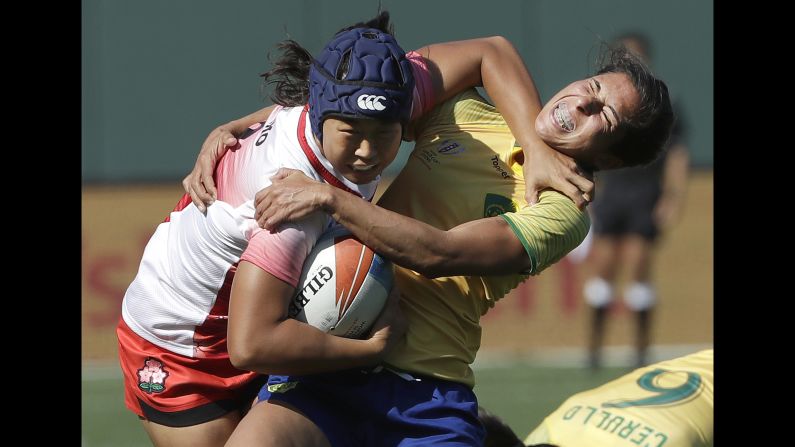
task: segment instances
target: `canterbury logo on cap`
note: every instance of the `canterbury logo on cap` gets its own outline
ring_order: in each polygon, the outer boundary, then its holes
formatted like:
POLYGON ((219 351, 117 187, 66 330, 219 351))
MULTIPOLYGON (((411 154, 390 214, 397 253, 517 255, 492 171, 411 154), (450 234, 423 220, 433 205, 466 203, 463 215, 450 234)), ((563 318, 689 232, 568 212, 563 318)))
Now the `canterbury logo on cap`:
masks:
POLYGON ((385 96, 369 95, 364 94, 359 96, 357 100, 357 104, 361 109, 366 110, 370 110, 379 111, 383 110, 387 107, 379 101, 386 100, 385 96))

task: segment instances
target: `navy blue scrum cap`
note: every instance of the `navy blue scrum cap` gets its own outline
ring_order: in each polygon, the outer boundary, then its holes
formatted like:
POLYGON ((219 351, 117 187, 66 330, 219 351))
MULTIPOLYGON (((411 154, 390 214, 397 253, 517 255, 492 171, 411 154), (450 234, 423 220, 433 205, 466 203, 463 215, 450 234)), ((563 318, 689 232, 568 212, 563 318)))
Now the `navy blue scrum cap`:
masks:
POLYGON ((390 34, 371 28, 356 28, 337 34, 326 46, 310 66, 309 77, 309 115, 312 131, 322 143, 322 122, 330 115, 357 118, 370 118, 388 121, 398 121, 405 125, 410 118, 414 80, 410 64, 404 51, 390 34))

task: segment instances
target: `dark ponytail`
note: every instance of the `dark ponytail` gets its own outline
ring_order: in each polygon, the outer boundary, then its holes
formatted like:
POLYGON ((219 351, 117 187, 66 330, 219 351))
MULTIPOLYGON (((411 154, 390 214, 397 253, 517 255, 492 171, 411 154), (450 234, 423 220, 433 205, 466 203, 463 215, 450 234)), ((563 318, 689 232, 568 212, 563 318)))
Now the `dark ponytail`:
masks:
POLYGON ((290 39, 277 43, 277 48, 282 53, 272 69, 262 74, 263 82, 263 88, 267 86, 273 86, 273 92, 269 97, 274 103, 287 107, 302 106, 307 103, 309 95, 309 68, 312 61, 312 55, 294 40, 290 39))

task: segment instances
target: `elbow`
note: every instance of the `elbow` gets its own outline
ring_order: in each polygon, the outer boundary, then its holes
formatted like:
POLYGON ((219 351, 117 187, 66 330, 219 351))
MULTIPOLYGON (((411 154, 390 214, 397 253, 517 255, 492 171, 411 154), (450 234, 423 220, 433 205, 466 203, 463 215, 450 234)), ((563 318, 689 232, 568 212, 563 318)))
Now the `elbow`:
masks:
POLYGON ((250 347, 246 346, 241 346, 238 344, 229 343, 228 347, 229 357, 230 361, 235 368, 242 370, 251 370, 255 362, 256 355, 250 347))
POLYGON ((491 48, 501 53, 507 51, 518 53, 513 45, 506 37, 500 35, 490 36, 491 37, 486 38, 487 43, 491 46, 491 48))
POLYGON ((251 343, 234 343, 230 340, 228 344, 228 351, 231 364, 236 368, 242 370, 262 372, 266 369, 273 365, 268 365, 268 360, 274 358, 269 353, 251 343))

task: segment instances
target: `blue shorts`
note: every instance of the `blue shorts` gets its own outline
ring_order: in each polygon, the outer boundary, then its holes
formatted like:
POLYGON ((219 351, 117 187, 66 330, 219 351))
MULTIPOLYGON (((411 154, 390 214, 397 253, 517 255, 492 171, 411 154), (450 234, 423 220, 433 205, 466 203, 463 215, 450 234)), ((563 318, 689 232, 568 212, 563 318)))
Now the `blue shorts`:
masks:
POLYGON ((421 376, 405 377, 378 367, 375 371, 351 370, 334 373, 305 376, 288 376, 272 375, 259 394, 259 401, 283 402, 297 409, 310 419, 322 430, 333 447, 352 446, 482 446, 485 438, 485 430, 478 418, 478 406, 476 397, 470 388, 460 383, 421 376))

